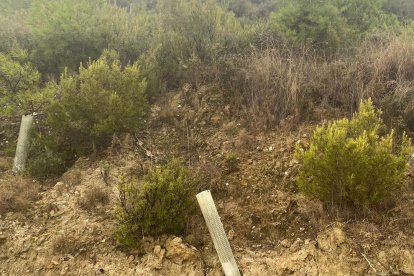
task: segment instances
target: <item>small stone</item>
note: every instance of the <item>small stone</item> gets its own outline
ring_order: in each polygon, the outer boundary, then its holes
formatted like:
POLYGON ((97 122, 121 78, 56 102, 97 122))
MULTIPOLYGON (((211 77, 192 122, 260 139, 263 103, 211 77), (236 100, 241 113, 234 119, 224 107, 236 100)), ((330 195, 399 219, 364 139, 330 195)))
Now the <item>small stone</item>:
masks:
POLYGON ((52 260, 52 264, 54 265, 58 265, 59 263, 56 261, 52 260))
POLYGON ((235 233, 233 229, 231 229, 230 231, 229 229, 228 235, 227 233, 228 238, 230 241, 234 239, 235 233))
POLYGON ((295 252, 298 251, 303 243, 303 241, 299 238, 297 238, 295 242, 291 245, 290 250, 291 252, 295 252))
POLYGON ((384 251, 380 251, 378 254, 378 259, 381 264, 382 264, 385 268, 388 262, 387 259, 387 256, 385 252, 384 251))
POLYGON ((154 254, 158 256, 159 254, 160 256, 161 250, 161 246, 160 245, 156 245, 154 248, 154 254))
POLYGON ((64 186, 64 183, 60 181, 55 184, 55 188, 58 188, 64 186))
POLYGON ((285 240, 280 241, 280 245, 286 248, 289 248, 290 247, 290 243, 287 239, 283 239, 285 240))
POLYGON ((5 235, 0 235, 0 244, 2 244, 6 242, 7 238, 5 235))
POLYGON ((131 254, 128 258, 128 262, 131 263, 134 261, 135 257, 132 255, 131 254))

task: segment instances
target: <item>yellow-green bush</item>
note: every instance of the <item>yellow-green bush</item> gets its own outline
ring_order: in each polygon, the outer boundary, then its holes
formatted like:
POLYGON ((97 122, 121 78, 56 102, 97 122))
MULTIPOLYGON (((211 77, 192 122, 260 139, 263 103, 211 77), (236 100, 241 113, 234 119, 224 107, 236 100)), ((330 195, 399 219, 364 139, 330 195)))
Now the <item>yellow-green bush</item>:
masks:
POLYGON ((79 76, 71 76, 63 74, 57 99, 49 109, 48 123, 54 134, 61 140, 61 144, 69 145, 78 154, 83 154, 106 147, 114 134, 131 133, 139 130, 142 125, 147 111, 146 88, 146 82, 141 76, 137 63, 123 67, 120 63, 116 53, 107 51, 97 61, 89 62, 86 67, 81 66, 79 70, 79 76))
POLYGON ((120 196, 120 202, 116 214, 119 224, 116 234, 118 241, 125 246, 135 247, 140 245, 140 241, 144 235, 157 235, 165 233, 174 234, 181 234, 185 228, 186 223, 195 206, 195 196, 198 185, 198 181, 194 178, 192 178, 184 165, 179 161, 174 159, 167 164, 161 167, 156 167, 148 173, 142 183, 136 180, 126 182, 122 182, 119 186, 120 196))
POLYGON ((410 141, 404 134, 400 145, 396 144, 393 131, 385 135, 380 135, 384 130, 384 126, 380 117, 381 111, 375 110, 370 99, 361 103, 359 112, 355 114, 351 120, 345 119, 331 122, 327 125, 318 127, 311 138, 309 149, 305 150, 298 147, 296 151, 296 156, 303 164, 297 180, 298 187, 306 194, 319 199, 328 205, 343 207, 358 207, 369 208, 387 198, 400 186, 410 151, 410 141))

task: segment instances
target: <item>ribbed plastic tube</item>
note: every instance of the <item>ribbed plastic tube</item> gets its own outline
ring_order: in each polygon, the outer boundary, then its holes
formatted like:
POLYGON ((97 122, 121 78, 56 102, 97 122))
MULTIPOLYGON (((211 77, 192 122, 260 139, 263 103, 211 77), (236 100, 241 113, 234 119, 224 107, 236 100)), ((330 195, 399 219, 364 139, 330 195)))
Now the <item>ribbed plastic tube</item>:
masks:
POLYGON ((33 122, 33 116, 31 115, 23 115, 22 118, 20 127, 19 134, 14 161, 13 168, 13 172, 18 173, 24 171, 26 164, 28 152, 29 142, 30 129, 31 129, 33 122))
POLYGON ((207 225, 209 231, 211 236, 225 275, 228 276, 240 276, 240 273, 224 229, 223 225, 221 221, 212 197, 210 191, 206 190, 196 195, 199 205, 207 225))

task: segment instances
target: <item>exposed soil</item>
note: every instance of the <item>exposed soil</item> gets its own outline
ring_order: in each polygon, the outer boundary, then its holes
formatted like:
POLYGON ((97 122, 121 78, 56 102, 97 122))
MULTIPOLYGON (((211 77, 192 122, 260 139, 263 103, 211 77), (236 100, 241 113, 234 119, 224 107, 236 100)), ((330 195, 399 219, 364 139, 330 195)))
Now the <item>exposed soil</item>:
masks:
MULTIPOLYGON (((408 171, 403 191, 387 211, 377 211, 357 217, 340 214, 333 215, 323 209, 319 202, 307 199, 297 192, 294 181, 299 166, 293 157, 294 145, 299 142, 306 146, 308 138, 314 128, 314 123, 304 124, 293 129, 291 125, 282 130, 259 134, 244 128, 245 123, 237 119, 237 111, 223 104, 224 100, 213 88, 203 87, 195 91, 190 86, 185 88, 153 106, 149 129, 137 136, 117 138, 105 155, 93 160, 82 158, 60 179, 50 187, 44 184, 37 197, 27 197, 28 207, 18 211, 9 210, 0 217, 0 275, 222 275, 220 265, 201 214, 195 214, 182 237, 166 236, 145 238, 143 252, 126 251, 119 247, 113 237, 113 230, 116 225, 113 215, 117 197, 117 182, 125 175, 143 175, 149 167, 173 156, 180 156, 203 177, 204 188, 211 190, 241 270, 247 275, 414 275, 414 187, 412 176, 408 171), (108 200, 97 201, 91 206, 82 204, 82 199, 93 190, 100 190, 108 195, 108 200)), ((22 177, 12 175, 9 168, 10 159, 0 158, 0 190, 22 177)), ((30 186, 33 180, 24 178, 30 186)))

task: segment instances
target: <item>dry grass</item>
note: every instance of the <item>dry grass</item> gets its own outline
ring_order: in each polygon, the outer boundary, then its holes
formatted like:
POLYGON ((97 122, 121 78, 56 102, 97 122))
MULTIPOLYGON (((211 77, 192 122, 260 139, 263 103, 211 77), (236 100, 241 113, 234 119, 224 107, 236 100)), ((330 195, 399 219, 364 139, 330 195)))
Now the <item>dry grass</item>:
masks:
POLYGON ((72 169, 63 174, 62 178, 61 178, 64 184, 68 186, 75 186, 79 185, 82 181, 82 175, 80 170, 78 169, 72 169))
POLYGON ((109 195, 108 191, 103 188, 96 187, 92 187, 87 190, 84 193, 78 200, 77 203, 80 208, 87 211, 91 211, 96 209, 99 205, 103 206, 109 203, 109 195))
POLYGON ((32 202, 38 198, 38 194, 40 189, 40 185, 36 182, 31 181, 20 176, 15 176, 10 173, 4 172, 0 178, 0 214, 4 214, 8 212, 23 212, 30 206, 32 202))
POLYGON ((414 37, 408 33, 400 35, 383 35, 365 43, 354 56, 346 56, 327 59, 305 50, 293 52, 289 47, 285 46, 272 47, 263 49, 254 49, 248 54, 242 58, 241 64, 236 64, 239 68, 233 77, 233 81, 229 81, 225 84, 227 91, 239 91, 231 97, 237 110, 243 110, 241 115, 250 128, 261 130, 266 130, 278 127, 289 131, 296 126, 300 120, 312 118, 312 113, 315 109, 326 108, 338 108, 350 116, 357 110, 360 100, 369 97, 373 98, 375 103, 384 107, 387 116, 393 118, 401 115, 406 122, 410 120, 414 131, 414 115, 408 116, 414 113, 414 37), (392 114, 397 110, 402 114, 392 114))
POLYGON ((387 123, 394 127, 414 131, 414 36, 411 34, 403 34, 399 36, 384 36, 380 42, 375 41, 367 45, 362 55, 366 57, 365 62, 363 67, 365 72, 368 72, 366 78, 367 82, 366 87, 366 94, 374 98, 376 102, 382 105, 387 123))
POLYGON ((52 249, 54 253, 63 254, 73 254, 78 251, 83 247, 83 243, 80 239, 79 235, 69 232, 66 232, 59 234, 53 238, 52 243, 52 249))

